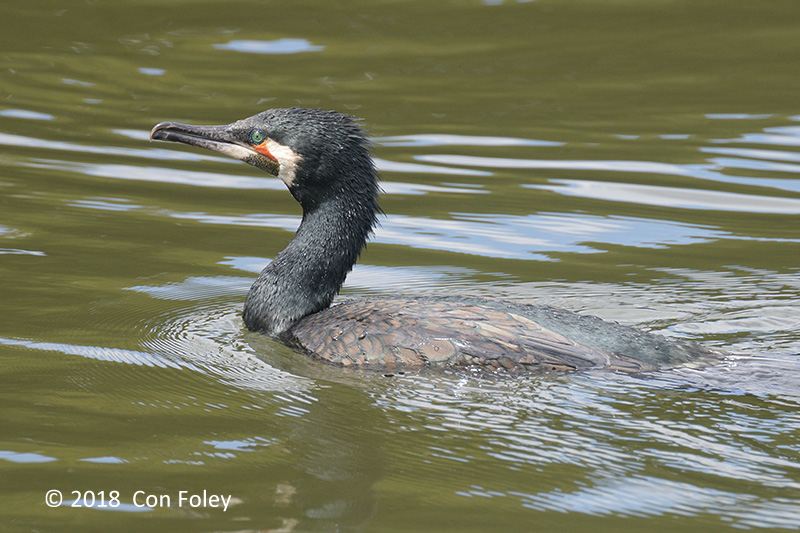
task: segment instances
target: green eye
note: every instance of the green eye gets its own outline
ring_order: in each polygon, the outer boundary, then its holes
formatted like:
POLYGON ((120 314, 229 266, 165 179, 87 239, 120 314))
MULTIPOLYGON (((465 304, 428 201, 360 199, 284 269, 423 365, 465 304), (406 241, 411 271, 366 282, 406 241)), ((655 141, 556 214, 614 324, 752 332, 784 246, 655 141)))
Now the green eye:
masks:
POLYGON ((250 141, 255 145, 259 145, 264 142, 266 138, 265 134, 261 131, 256 129, 251 132, 250 137, 250 141))

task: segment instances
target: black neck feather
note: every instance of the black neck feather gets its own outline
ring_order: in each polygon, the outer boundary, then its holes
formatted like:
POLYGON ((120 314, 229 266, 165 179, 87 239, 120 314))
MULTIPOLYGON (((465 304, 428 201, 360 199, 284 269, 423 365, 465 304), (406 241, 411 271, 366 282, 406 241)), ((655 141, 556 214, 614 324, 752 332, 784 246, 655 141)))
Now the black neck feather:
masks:
POLYGON ((377 221, 376 217, 379 210, 377 202, 378 188, 376 174, 370 163, 369 167, 358 168, 360 176, 341 180, 341 185, 335 193, 321 201, 301 202, 304 209, 302 221, 292 241, 261 273, 249 292, 244 308, 244 321, 248 328, 276 336, 286 331, 301 318, 329 306, 355 263, 377 221))

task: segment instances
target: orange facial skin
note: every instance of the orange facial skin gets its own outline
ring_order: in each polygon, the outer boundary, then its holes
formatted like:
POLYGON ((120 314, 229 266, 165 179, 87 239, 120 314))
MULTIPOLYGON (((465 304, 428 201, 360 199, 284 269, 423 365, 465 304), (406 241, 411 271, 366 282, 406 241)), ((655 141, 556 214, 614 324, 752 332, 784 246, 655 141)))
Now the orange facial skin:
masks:
POLYGON ((270 153, 266 145, 266 139, 263 142, 257 145, 252 145, 254 149, 263 155, 276 162, 277 162, 277 158, 270 153))

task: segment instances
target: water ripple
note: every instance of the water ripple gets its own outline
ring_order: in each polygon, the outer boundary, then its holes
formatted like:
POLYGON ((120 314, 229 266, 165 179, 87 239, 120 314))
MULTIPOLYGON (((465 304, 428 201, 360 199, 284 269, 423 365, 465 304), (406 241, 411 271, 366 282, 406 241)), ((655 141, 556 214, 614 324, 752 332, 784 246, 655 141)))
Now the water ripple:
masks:
POLYGON ((504 137, 493 137, 445 134, 416 134, 399 136, 374 138, 375 142, 383 146, 394 147, 399 147, 458 146, 501 147, 544 146, 562 146, 566 143, 561 142, 504 137))
POLYGON ((798 500, 785 490, 800 490, 796 458, 800 449, 785 446, 796 441, 794 433, 798 423, 797 407, 800 395, 783 405, 765 402, 728 387, 707 369, 676 377, 673 371, 646 377, 599 374, 572 376, 544 376, 516 381, 415 376, 397 378, 395 387, 374 389, 375 400, 399 426, 423 426, 431 432, 422 478, 434 479, 449 472, 450 485, 467 482, 455 495, 466 498, 501 498, 517 500, 522 507, 538 510, 629 517, 718 515, 744 526, 783 527, 797 517, 798 500), (483 469, 491 464, 494 471, 502 467, 494 459, 508 466, 500 477, 483 476, 483 469), (566 484, 551 476, 563 475, 565 465, 579 476, 566 484), (462 463, 472 476, 459 476, 451 464, 462 463), (760 498, 750 492, 759 485, 760 498), (785 451, 776 456, 776 445, 785 451), (771 416, 759 415, 766 408, 771 416), (703 481, 691 483, 689 476, 703 481))
POLYGON ((582 180, 550 180, 557 185, 523 185, 528 188, 550 190, 561 194, 608 201, 633 203, 685 209, 699 209, 717 211, 800 215, 800 199, 762 196, 728 192, 648 185, 602 182, 582 180))
POLYGON ((10 108, 6 109, 0 110, 0 116, 30 120, 43 120, 50 121, 55 119, 54 115, 47 113, 38 112, 24 109, 15 109, 10 108))
POLYGON ((49 152, 53 150, 110 156, 132 157, 161 160, 198 161, 215 161, 229 163, 235 163, 235 161, 222 157, 191 152, 180 152, 173 150, 153 148, 126 148, 114 146, 105 146, 97 144, 87 145, 65 141, 38 138, 6 133, 0 133, 0 145, 38 149, 49 152))
POLYGON ((325 46, 313 45, 307 40, 299 38, 284 38, 270 41, 254 40, 232 40, 226 43, 212 45, 215 49, 222 50, 230 50, 243 53, 264 54, 291 54, 307 52, 315 52, 324 50, 325 46))

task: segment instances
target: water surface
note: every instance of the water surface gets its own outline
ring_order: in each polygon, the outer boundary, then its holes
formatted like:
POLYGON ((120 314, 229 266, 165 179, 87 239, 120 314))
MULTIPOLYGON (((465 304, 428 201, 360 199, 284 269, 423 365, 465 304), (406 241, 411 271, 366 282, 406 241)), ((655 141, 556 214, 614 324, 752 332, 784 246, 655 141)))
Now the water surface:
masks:
POLYGON ((800 109, 797 103, 800 8, 794 3, 512 1, 273 3, 244 0, 214 4, 133 2, 120 3, 44 2, 3 7, 7 38, 0 55, 0 248, 2 437, 0 441, 0 514, 4 530, 303 531, 313 530, 438 531, 795 529, 800 521, 800 276, 800 109), (243 327, 240 308, 254 275, 287 244, 301 214, 280 181, 234 161, 179 146, 147 143, 147 133, 156 122, 227 123, 270 107, 293 105, 338 109, 364 118, 383 177, 382 223, 342 291, 342 296, 444 294, 480 295, 554 305, 708 345, 733 354, 712 368, 671 370, 637 377, 600 372, 515 377, 423 372, 391 377, 322 367, 243 327), (230 496, 228 509, 178 503, 180 492, 230 496), (74 493, 120 493, 116 506, 81 508, 74 493), (62 492, 63 503, 51 509, 44 499, 51 488, 62 492))

